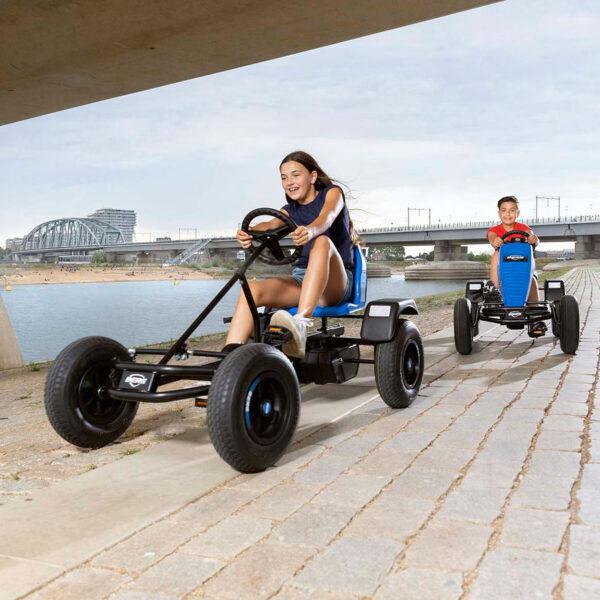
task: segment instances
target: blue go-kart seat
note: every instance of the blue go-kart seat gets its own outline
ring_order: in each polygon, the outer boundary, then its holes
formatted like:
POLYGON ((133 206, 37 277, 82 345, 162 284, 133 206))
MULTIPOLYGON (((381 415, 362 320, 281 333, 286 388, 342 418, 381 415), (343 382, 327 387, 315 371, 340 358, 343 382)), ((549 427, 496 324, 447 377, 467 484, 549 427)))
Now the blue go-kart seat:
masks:
POLYGON ((498 273, 500 282, 500 287, 504 305, 508 307, 522 307, 526 304, 535 267, 532 245, 526 241, 514 240, 500 246, 499 253, 498 273))
MULTIPOLYGON (((367 267, 365 258, 359 246, 355 245, 353 249, 354 253, 354 271, 353 292, 349 301, 335 305, 323 307, 317 306, 312 316, 316 318, 323 317, 332 317, 348 315, 357 311, 365 307, 366 303, 367 287, 367 267)), ((291 307, 286 310, 293 315, 297 313, 297 307, 291 307)))

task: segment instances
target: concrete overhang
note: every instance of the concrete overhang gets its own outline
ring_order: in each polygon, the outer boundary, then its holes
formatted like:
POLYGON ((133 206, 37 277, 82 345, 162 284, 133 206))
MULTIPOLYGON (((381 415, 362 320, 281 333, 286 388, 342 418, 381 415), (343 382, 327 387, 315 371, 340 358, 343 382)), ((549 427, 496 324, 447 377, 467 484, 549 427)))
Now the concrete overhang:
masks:
POLYGON ((188 0, 4 0, 0 5, 0 125, 65 109, 288 55, 490 4, 501 0, 305 0, 299 2, 283 2, 279 0, 232 0, 210 1, 188 0))

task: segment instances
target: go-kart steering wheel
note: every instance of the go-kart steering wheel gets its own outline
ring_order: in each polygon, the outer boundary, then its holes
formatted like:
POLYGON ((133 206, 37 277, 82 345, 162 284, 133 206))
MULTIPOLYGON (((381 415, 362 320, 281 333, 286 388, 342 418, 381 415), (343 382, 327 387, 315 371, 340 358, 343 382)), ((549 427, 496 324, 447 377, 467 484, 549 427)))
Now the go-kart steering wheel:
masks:
MULTIPOLYGON (((280 211, 269 208, 257 208, 246 215, 243 220, 240 229, 253 237, 252 244, 255 248, 259 245, 264 243, 266 245, 265 250, 258 255, 258 259, 263 262, 270 265, 280 265, 289 264, 295 262, 300 255, 301 251, 301 246, 295 246, 292 253, 288 255, 285 254, 279 242, 285 237, 297 228, 296 223, 288 216, 280 211), (250 222, 258 216, 268 216, 276 218, 283 221, 284 225, 274 229, 264 231, 250 230, 250 222)), ((251 248, 245 249, 247 254, 251 254, 251 248)))
POLYGON ((524 239, 516 240, 509 240, 508 243, 515 241, 524 242, 528 241, 527 240, 530 236, 529 232, 524 231, 520 230, 511 230, 502 235, 501 238, 503 242, 506 241, 507 237, 512 235, 520 237, 524 239))

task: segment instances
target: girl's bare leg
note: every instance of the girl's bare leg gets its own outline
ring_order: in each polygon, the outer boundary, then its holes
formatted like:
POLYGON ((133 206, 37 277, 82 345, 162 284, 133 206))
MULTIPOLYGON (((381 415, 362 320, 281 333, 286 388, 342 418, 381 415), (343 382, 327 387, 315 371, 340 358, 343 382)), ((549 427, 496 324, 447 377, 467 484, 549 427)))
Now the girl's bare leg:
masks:
POLYGON ((343 298, 347 282, 347 276, 342 259, 334 245, 327 236, 321 235, 314 240, 309 257, 308 265, 304 279, 298 304, 298 314, 302 314, 307 317, 311 316, 318 304, 326 306, 338 304, 343 298))
MULTIPOLYGON (((258 281, 253 281, 249 283, 256 306, 283 307, 294 306, 298 304, 301 289, 296 280, 290 277, 279 277, 258 281)), ((253 331, 253 319, 245 297, 241 289, 225 344, 236 343, 245 344, 253 331)))

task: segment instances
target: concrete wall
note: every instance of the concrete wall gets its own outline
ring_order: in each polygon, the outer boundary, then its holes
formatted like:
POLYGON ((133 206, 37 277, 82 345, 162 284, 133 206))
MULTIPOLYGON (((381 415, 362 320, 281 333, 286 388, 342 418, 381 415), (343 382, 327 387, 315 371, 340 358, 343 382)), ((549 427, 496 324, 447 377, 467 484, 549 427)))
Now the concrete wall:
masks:
POLYGON ((0 370, 3 370, 23 366, 23 360, 15 334, 1 296, 0 297, 0 370))

